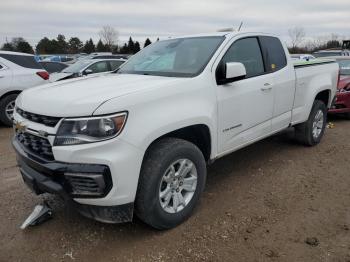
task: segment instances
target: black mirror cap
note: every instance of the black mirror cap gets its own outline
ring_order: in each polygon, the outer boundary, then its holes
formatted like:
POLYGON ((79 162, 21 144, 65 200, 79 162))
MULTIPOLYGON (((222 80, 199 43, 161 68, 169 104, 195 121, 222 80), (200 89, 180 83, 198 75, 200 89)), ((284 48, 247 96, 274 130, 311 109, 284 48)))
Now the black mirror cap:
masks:
POLYGON ((217 68, 216 73, 216 79, 217 85, 223 85, 237 81, 238 81, 242 80, 246 78, 246 76, 242 76, 231 78, 226 78, 226 63, 220 63, 217 68))

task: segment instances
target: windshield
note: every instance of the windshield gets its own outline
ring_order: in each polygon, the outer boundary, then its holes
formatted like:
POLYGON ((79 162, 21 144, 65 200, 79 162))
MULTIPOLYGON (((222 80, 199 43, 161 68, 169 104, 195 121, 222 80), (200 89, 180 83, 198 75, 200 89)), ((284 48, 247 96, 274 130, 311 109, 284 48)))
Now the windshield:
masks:
POLYGON ((77 73, 81 71, 83 69, 92 62, 88 60, 80 60, 64 69, 63 71, 62 69, 62 72, 67 73, 77 73))
POLYGON ((202 71, 224 39, 222 36, 216 36, 212 37, 199 37, 175 39, 162 41, 157 42, 142 50, 131 58, 122 66, 118 72, 120 74, 138 74, 153 75, 173 77, 192 77, 197 75, 202 71))
POLYGON ((348 60, 339 60, 337 61, 339 65, 340 69, 340 75, 350 75, 350 59, 348 60))

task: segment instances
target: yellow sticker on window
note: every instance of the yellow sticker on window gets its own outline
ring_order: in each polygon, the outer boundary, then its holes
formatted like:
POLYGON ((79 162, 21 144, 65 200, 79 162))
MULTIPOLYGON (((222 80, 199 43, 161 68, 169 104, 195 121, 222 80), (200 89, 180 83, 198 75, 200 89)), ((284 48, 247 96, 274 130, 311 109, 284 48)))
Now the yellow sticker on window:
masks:
POLYGON ((273 70, 276 69, 276 65, 275 64, 271 64, 271 67, 273 70))

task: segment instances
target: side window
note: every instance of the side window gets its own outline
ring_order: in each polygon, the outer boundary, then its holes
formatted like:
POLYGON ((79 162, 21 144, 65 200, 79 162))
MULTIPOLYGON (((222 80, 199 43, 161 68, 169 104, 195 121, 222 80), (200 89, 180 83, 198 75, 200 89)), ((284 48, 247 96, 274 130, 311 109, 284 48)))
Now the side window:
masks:
POLYGON ((0 54, 0 58, 1 57, 9 61, 18 65, 26 68, 37 69, 42 69, 41 65, 35 60, 34 56, 21 55, 5 54, 0 54))
POLYGON ((0 63, 0 70, 4 68, 3 67, 0 63))
POLYGON ((108 65, 106 61, 103 61, 95 63, 87 68, 87 69, 92 70, 92 73, 98 73, 105 72, 109 71, 108 65))
POLYGON ((284 49, 279 39, 275 37, 263 36, 261 36, 260 39, 262 45, 263 53, 264 57, 266 61, 266 68, 268 72, 274 72, 279 70, 283 68, 287 65, 287 61, 284 49))
POLYGON ((123 61, 109 61, 111 66, 112 71, 118 69, 123 63, 123 61))
POLYGON ((263 74, 265 72, 262 54, 258 40, 254 37, 250 38, 246 38, 238 40, 232 44, 232 45, 228 50, 224 56, 221 62, 221 66, 229 62, 239 62, 244 64, 246 68, 247 74, 246 76, 247 78, 263 74))

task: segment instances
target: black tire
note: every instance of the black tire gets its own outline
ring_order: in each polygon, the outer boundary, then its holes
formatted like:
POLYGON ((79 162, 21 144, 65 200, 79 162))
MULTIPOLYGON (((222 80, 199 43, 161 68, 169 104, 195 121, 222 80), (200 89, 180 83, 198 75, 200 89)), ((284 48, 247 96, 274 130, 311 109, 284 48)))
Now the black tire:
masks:
POLYGON ((12 119, 9 119, 6 114, 5 110, 8 104, 16 100, 18 94, 12 94, 6 96, 0 100, 0 122, 4 124, 5 126, 12 127, 13 123, 12 119))
POLYGON ((141 170, 135 206, 135 212, 138 217, 147 224, 157 229, 163 230, 172 228, 182 223, 190 216, 199 200, 201 194, 204 189, 206 180, 206 163, 203 155, 197 146, 185 140, 174 138, 164 138, 153 144, 147 152, 141 170), (171 164, 181 159, 188 159, 195 165, 197 172, 197 186, 191 199, 184 208, 176 213, 168 213, 161 206, 159 198, 159 189, 161 185, 161 181, 165 172, 171 164))
POLYGON ((313 146, 318 144, 321 140, 324 134, 327 122, 327 110, 326 106, 323 102, 319 100, 315 100, 308 119, 307 121, 296 126, 295 127, 295 132, 297 140, 303 144, 307 146, 313 146), (323 115, 323 124, 322 129, 320 134, 316 137, 313 136, 313 125, 316 115, 320 110, 322 111, 323 115))
POLYGON ((346 119, 350 120, 350 113, 346 113, 345 116, 346 119))

